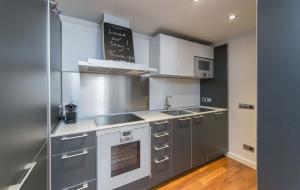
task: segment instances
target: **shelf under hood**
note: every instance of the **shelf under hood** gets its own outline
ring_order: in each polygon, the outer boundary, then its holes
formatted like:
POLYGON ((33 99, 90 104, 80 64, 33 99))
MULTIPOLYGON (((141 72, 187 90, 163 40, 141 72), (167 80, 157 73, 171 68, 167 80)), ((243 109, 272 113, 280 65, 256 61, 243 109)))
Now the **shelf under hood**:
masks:
POLYGON ((88 59, 88 61, 79 61, 78 64, 80 72, 97 73, 106 74, 127 75, 143 75, 147 74, 151 72, 155 72, 158 70, 156 69, 150 68, 145 65, 133 63, 124 62, 120 61, 104 60, 92 59, 88 59))

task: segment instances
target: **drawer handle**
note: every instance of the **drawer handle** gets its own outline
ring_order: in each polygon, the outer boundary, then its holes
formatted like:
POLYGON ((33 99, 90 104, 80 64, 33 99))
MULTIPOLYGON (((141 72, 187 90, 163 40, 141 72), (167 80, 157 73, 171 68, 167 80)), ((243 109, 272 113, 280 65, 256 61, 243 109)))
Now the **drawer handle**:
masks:
POLYGON ((157 134, 159 133, 154 134, 154 137, 157 138, 166 137, 164 136, 169 136, 169 133, 167 132, 163 132, 165 133, 161 133, 157 134))
POLYGON ((223 112, 218 112, 216 113, 214 114, 216 115, 223 115, 223 112))
MULTIPOLYGON (((81 187, 76 189, 73 190, 83 190, 88 188, 88 183, 86 182, 84 183, 83 183, 81 187)), ((72 188, 69 187, 67 188, 61 189, 64 190, 68 190, 72 188)))
POLYGON ((170 159, 168 156, 165 156, 164 158, 160 160, 154 159, 154 162, 157 164, 164 162, 170 159))
POLYGON ((162 122, 156 122, 153 124, 157 125, 166 124, 170 122, 168 121, 164 121, 162 122))
POLYGON ((157 150, 162 150, 170 147, 169 146, 168 144, 163 145, 165 146, 159 147, 155 146, 154 149, 154 150, 159 151, 157 150))
POLYGON ((192 119, 190 118, 183 118, 179 119, 179 121, 186 121, 192 119))
POLYGON ((87 137, 89 135, 86 133, 83 134, 78 136, 68 137, 62 137, 61 140, 63 141, 75 139, 87 137))
POLYGON ((36 166, 36 162, 31 163, 27 164, 26 164, 24 168, 24 170, 28 170, 24 177, 23 178, 20 183, 13 185, 9 186, 8 190, 20 190, 24 184, 27 179, 28 178, 35 167, 36 166))
POLYGON ((88 150, 86 149, 84 149, 81 153, 68 155, 66 154, 64 154, 61 158, 62 160, 71 158, 80 156, 88 154, 88 150))
POLYGON ((204 118, 204 115, 199 115, 201 116, 195 116, 192 118, 196 119, 200 118, 204 118))

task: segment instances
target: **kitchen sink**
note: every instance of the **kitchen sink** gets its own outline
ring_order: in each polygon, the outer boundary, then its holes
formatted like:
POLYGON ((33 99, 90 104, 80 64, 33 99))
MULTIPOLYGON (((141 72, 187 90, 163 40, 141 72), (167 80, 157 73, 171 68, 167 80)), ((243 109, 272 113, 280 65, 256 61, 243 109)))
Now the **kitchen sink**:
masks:
POLYGON ((210 111, 214 111, 215 110, 211 109, 196 107, 198 108, 194 108, 184 109, 187 111, 198 113, 206 112, 210 111))
POLYGON ((161 111, 161 113, 167 114, 173 116, 178 116, 190 114, 192 113, 186 111, 180 110, 167 110, 165 111, 161 111))

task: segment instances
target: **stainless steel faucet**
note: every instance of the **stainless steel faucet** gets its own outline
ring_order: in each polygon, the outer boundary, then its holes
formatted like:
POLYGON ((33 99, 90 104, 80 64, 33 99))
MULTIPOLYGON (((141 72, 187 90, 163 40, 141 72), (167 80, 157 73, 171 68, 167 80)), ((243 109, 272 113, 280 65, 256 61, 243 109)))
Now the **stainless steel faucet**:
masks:
POLYGON ((165 103, 165 110, 169 110, 171 107, 171 105, 169 99, 173 97, 171 96, 166 96, 165 103))

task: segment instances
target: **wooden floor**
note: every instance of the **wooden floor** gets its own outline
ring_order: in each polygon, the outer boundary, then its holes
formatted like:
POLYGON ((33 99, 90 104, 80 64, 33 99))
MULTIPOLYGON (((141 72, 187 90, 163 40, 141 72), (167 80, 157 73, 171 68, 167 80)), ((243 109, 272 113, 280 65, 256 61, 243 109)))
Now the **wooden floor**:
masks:
POLYGON ((159 190, 256 190, 256 171, 251 168, 241 164, 229 158, 224 157, 210 164, 192 172, 178 178, 156 189, 159 190))

